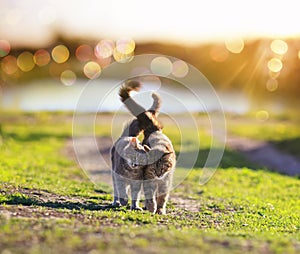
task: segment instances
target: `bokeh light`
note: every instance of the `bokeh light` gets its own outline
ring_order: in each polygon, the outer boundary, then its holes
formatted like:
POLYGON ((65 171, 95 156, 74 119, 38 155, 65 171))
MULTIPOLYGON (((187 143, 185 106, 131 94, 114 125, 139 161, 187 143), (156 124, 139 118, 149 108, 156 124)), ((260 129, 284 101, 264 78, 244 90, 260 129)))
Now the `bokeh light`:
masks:
POLYGON ((225 45, 228 51, 232 52, 230 53, 234 53, 236 54, 241 53, 244 48, 244 40, 241 38, 235 38, 233 39, 229 39, 225 41, 225 45))
POLYGON ((266 84, 266 87, 268 91, 272 92, 276 90, 277 90, 278 86, 278 81, 275 79, 272 78, 268 80, 266 84))
POLYGON ((8 55, 11 49, 10 43, 8 41, 4 40, 0 40, 0 57, 4 57, 4 56, 8 55))
POLYGON ((24 72, 28 72, 32 70, 34 68, 35 64, 34 59, 33 61, 33 56, 30 52, 26 51, 25 51, 18 56, 17 60, 17 64, 20 69, 24 72))
POLYGON ((298 57, 300 60, 300 49, 298 52, 298 57))
POLYGON ((111 64, 113 62, 113 58, 112 57, 109 57, 105 58, 97 58, 96 62, 102 67, 100 68, 104 68, 111 64))
POLYGON ((262 110, 258 111, 256 113, 256 119, 263 122, 264 121, 268 120, 269 119, 269 115, 268 111, 262 110))
POLYGON ((150 67, 152 72, 157 75, 166 76, 168 76, 172 71, 173 67, 172 63, 168 58, 161 56, 162 57, 157 57, 152 60, 151 63, 150 67))
POLYGON ((273 40, 270 46, 271 50, 276 54, 280 55, 284 55, 288 50, 288 45, 285 41, 276 39, 277 40, 273 40))
POLYGON ((124 54, 118 51, 117 48, 115 48, 113 54, 113 56, 115 60, 116 61, 120 63, 126 63, 130 62, 133 58, 134 54, 134 52, 132 52, 129 54, 124 54))
POLYGON ((40 66, 44 66, 48 64, 50 61, 51 60, 50 55, 48 51, 44 49, 40 49, 36 51, 33 57, 33 59, 36 65, 40 66))
POLYGON ((279 72, 283 67, 283 65, 280 59, 276 58, 273 58, 269 60, 268 63, 268 67, 270 71, 275 72, 279 72))
POLYGON ((187 64, 185 64, 187 63, 181 60, 178 60, 174 62, 172 68, 172 73, 175 77, 182 78, 186 76, 189 70, 189 68, 187 64))
POLYGON ((116 44, 116 48, 119 53, 123 54, 128 55, 133 53, 135 49, 135 43, 133 39, 126 38, 122 38, 122 39, 117 40, 116 44))
POLYGON ((51 55, 52 53, 52 57, 55 62, 60 64, 65 62, 69 59, 69 55, 70 55, 69 51, 67 47, 63 45, 59 45, 54 48, 53 49, 51 55))
POLYGON ((94 53, 97 58, 107 58, 112 56, 113 54, 115 45, 113 41, 109 40, 102 40, 95 46, 94 53))
POLYGON ((93 50, 91 46, 86 44, 85 44, 78 46, 75 52, 76 57, 79 61, 84 62, 90 61, 93 57, 93 50))
POLYGON ((69 86, 73 85, 76 81, 77 78, 75 73, 73 71, 69 70, 66 70, 61 73, 60 78, 61 81, 64 85, 69 86))
POLYGON ((17 63, 17 59, 13 56, 9 55, 5 57, 4 57, 2 61, 1 62, 1 68, 6 74, 11 75, 15 73, 18 69, 17 63))
POLYGON ((210 56, 213 61, 218 62, 222 62, 226 61, 229 55, 229 53, 224 46, 216 46, 212 48, 210 52, 210 56))
POLYGON ((91 62, 86 63, 84 67, 84 74, 90 79, 95 79, 100 76, 101 72, 101 68, 99 64, 93 61, 89 61, 91 62))

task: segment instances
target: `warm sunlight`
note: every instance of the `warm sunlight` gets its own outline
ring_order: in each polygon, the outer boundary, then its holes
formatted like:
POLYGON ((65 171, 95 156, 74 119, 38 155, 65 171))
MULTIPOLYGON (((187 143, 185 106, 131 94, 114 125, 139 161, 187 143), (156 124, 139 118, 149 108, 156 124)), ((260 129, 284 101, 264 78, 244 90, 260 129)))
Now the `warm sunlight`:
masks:
MULTIPOLYGON (((42 1, 32 0, 27 2, 4 1, 1 7, 0 29, 5 40, 12 41, 13 45, 22 43, 31 44, 41 44, 53 39, 53 32, 60 32, 66 35, 79 35, 100 38, 118 39, 124 36, 131 36, 136 42, 150 40, 175 40, 186 43, 192 43, 230 38, 250 38, 262 36, 275 37, 285 37, 296 36, 300 34, 299 27, 300 22, 298 1, 289 0, 273 2, 274 1, 236 1, 232 0, 224 1, 199 1, 186 0, 183 7, 182 2, 153 0, 150 4, 142 5, 139 0, 117 1, 95 1, 91 0, 85 1, 42 1)), ((3 43, 2 39, 0 46, 3 51, 3 43)))

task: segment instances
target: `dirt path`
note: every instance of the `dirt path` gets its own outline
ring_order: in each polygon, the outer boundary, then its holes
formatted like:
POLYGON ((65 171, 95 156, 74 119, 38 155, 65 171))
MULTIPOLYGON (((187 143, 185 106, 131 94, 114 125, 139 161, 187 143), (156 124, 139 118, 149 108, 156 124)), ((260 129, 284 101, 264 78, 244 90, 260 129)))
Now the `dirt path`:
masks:
MULTIPOLYGON (((111 169, 110 154, 110 150, 112 146, 113 142, 111 138, 105 137, 98 137, 95 142, 94 137, 79 137, 68 141, 66 151, 67 149, 67 155, 78 162, 81 167, 86 173, 90 180, 97 185, 103 186, 103 182, 112 189, 111 169)), ((197 201, 190 199, 185 199, 176 195, 171 193, 170 198, 171 202, 178 208, 196 212, 199 211, 200 205, 197 201)))
POLYGON ((263 166, 281 173, 286 174, 291 176, 300 175, 300 160, 291 155, 287 154, 276 149, 274 146, 267 142, 263 141, 254 140, 247 138, 235 136, 228 136, 227 139, 227 146, 232 149, 242 153, 248 160, 257 164, 263 166))

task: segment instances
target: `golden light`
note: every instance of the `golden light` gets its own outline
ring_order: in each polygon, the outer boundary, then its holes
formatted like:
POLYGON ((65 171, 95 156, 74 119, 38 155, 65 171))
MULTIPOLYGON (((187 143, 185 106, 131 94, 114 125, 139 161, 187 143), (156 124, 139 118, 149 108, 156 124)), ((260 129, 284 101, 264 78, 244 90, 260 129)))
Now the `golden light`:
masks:
POLYGON ((276 58, 273 58, 269 60, 268 63, 268 67, 270 71, 275 72, 279 72, 283 67, 283 65, 280 59, 276 58))
POLYGON ((50 61, 49 68, 49 73, 52 77, 56 78, 60 78, 60 76, 63 70, 71 69, 70 68, 70 67, 68 63, 59 64, 53 61, 51 63, 50 61))
POLYGON ((1 68, 6 74, 11 75, 15 73, 16 71, 17 73, 18 68, 17 63, 17 59, 13 56, 9 55, 4 58, 3 59, 1 63, 1 68))
POLYGON ((108 57, 106 58, 99 58, 98 57, 97 62, 101 67, 101 68, 105 68, 106 67, 112 63, 113 59, 112 57, 108 57))
POLYGON ((300 49, 298 52, 298 57, 300 60, 300 49))
POLYGON ((218 62, 222 62, 226 61, 229 55, 229 53, 224 46, 216 46, 212 48, 210 52, 210 56, 213 61, 218 62))
POLYGON ((280 76, 280 72, 272 72, 270 69, 269 72, 269 76, 270 78, 275 79, 279 77, 280 76))
POLYGON ((30 71, 34 68, 35 64, 33 59, 33 55, 30 52, 26 51, 25 51, 18 56, 17 60, 17 64, 20 69, 25 72, 29 72, 30 71))
POLYGON ((133 58, 134 54, 134 52, 132 52, 129 54, 124 54, 118 51, 116 47, 113 52, 113 56, 116 62, 122 63, 126 63, 130 62, 133 58))
POLYGON ((236 54, 241 53, 244 48, 244 40, 241 38, 235 38, 233 39, 229 39, 225 41, 225 45, 228 51, 232 52, 230 53, 234 53, 236 54))
POLYGON ((0 57, 4 57, 4 56, 8 55, 11 49, 10 43, 8 41, 4 40, 0 40, 0 57))
POLYGON ((123 39, 119 39, 116 43, 116 48, 119 53, 127 55, 128 54, 132 54, 134 52, 135 48, 135 43, 133 39, 125 38, 121 38, 123 39))
POLYGON ((178 60, 174 62, 172 68, 172 73, 175 77, 182 78, 186 76, 189 70, 189 68, 186 62, 185 62, 181 60, 178 60))
POLYGON ((112 56, 114 51, 115 45, 113 41, 109 40, 102 40, 95 46, 94 53, 97 58, 107 58, 112 56))
POLYGON ((100 76, 101 72, 101 68, 99 64, 93 61, 89 61, 91 62, 86 63, 84 67, 84 74, 90 79, 95 79, 100 76))
POLYGON ((269 119, 269 113, 267 111, 263 110, 256 112, 256 119, 260 121, 265 121, 269 119))
POLYGON ((172 63, 168 58, 164 57, 160 56, 162 57, 157 57, 152 60, 150 66, 152 72, 157 75, 164 76, 168 76, 172 71, 173 66, 172 63))
POLYGON ((272 92, 276 90, 277 90, 278 86, 278 81, 276 79, 272 79, 272 78, 268 80, 266 84, 266 87, 268 91, 272 92))
POLYGON ((93 57, 93 50, 91 46, 89 45, 84 44, 77 47, 77 48, 75 52, 75 55, 78 60, 82 62, 86 62, 92 59, 93 57))
POLYGON ((67 47, 63 45, 59 45, 54 48, 53 49, 51 54, 53 59, 56 63, 62 63, 66 62, 69 58, 70 53, 67 47))
POLYGON ((276 39, 275 41, 274 39, 270 45, 271 50, 276 54, 280 55, 284 55, 288 50, 288 45, 285 41, 276 39))
POLYGON ((73 85, 76 81, 77 78, 75 73, 73 71, 69 70, 65 70, 65 71, 61 73, 60 78, 61 81, 64 85, 69 86, 73 85))
POLYGON ((33 57, 33 59, 36 65, 41 66, 39 67, 47 65, 50 61, 51 60, 50 55, 48 51, 44 49, 40 49, 36 51, 33 57))

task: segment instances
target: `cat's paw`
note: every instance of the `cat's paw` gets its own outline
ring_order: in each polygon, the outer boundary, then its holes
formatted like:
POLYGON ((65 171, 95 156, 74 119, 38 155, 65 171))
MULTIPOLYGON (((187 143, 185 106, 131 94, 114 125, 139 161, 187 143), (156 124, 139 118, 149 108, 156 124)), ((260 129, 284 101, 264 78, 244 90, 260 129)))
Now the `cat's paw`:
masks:
POLYGON ((147 210, 153 214, 155 214, 157 209, 156 206, 156 205, 153 201, 149 200, 146 200, 146 205, 145 203, 146 210, 147 210))
POLYGON ((156 212, 158 214, 162 215, 166 215, 166 209, 160 208, 158 208, 156 212))
POLYGON ((119 201, 115 201, 110 205, 113 207, 120 207, 121 205, 119 201))
POLYGON ((138 206, 134 206, 136 207, 131 207, 131 210, 139 211, 143 211, 143 208, 142 208, 138 206))
POLYGON ((120 202, 121 206, 126 206, 128 203, 128 199, 126 199, 120 198, 120 202))

